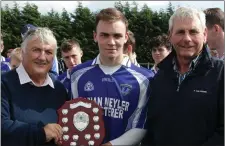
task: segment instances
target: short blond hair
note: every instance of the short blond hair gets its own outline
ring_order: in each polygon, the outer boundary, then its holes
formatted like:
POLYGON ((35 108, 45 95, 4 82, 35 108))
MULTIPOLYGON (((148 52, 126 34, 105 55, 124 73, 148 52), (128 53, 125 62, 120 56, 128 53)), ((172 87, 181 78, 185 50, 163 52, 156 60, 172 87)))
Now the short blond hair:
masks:
POLYGON ((113 22, 121 20, 125 25, 126 27, 126 31, 128 31, 128 21, 124 14, 122 12, 115 8, 105 8, 107 9, 103 9, 96 15, 96 19, 95 21, 96 29, 99 22, 100 21, 113 22))

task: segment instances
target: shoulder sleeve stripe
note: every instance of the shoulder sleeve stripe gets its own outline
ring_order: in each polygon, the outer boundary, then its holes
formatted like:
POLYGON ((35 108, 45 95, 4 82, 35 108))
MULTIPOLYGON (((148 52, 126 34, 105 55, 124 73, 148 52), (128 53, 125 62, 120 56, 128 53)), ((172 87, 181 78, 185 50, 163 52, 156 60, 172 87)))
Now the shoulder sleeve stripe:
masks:
POLYGON ((95 65, 97 61, 97 57, 93 60, 92 65, 95 65))
POLYGON ((136 109, 129 119, 128 120, 128 124, 126 130, 128 130, 134 128, 144 128, 145 123, 146 119, 146 110, 147 102, 149 97, 148 93, 149 81, 147 77, 140 73, 136 72, 136 71, 129 68, 127 68, 128 72, 129 72, 135 77, 139 84, 139 89, 140 91, 138 105, 136 109))
POLYGON ((78 90, 78 82, 81 76, 89 70, 95 67, 96 66, 92 66, 88 67, 78 70, 71 74, 71 88, 72 96, 71 94, 72 98, 76 98, 79 97, 78 90))

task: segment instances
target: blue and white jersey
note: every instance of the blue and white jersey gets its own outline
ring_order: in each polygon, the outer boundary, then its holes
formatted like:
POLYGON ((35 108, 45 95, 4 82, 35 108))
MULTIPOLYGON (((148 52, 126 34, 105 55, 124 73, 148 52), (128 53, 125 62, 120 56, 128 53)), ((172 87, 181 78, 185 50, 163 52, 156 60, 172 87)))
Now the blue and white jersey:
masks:
POLYGON ((11 68, 9 64, 7 62, 1 61, 1 74, 2 74, 11 70, 11 68))
POLYGON ((66 89, 68 94, 72 93, 71 92, 71 88, 70 90, 71 85, 70 78, 70 73, 68 68, 67 71, 58 76, 57 79, 63 84, 66 89))
POLYGON ((88 61, 73 68, 71 75, 71 86, 72 98, 82 97, 87 98, 94 101, 104 109, 104 120, 106 132, 106 135, 103 143, 107 142, 119 137, 132 128, 136 128, 145 129, 146 116, 147 104, 149 96, 149 80, 153 77, 153 73, 147 72, 147 71, 132 64, 130 60, 124 59, 121 65, 114 67, 110 67, 104 66, 100 64, 99 55, 93 60, 88 61))
POLYGON ((9 63, 10 65, 10 56, 9 58, 5 58, 5 62, 9 63))

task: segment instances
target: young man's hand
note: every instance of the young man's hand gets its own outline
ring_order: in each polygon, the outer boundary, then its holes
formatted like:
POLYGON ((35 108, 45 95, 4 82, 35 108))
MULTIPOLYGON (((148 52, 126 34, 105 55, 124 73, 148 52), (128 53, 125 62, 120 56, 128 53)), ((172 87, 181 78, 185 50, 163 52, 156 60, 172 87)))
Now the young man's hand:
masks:
POLYGON ((101 145, 102 146, 111 146, 113 145, 109 142, 106 143, 101 145))

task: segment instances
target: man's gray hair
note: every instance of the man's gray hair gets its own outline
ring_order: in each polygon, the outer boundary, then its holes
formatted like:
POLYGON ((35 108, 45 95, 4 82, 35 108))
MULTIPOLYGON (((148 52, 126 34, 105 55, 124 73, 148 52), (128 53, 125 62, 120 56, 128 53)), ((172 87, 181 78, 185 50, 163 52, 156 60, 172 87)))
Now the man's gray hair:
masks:
POLYGON ((56 52, 57 46, 57 41, 53 33, 49 28, 45 27, 37 27, 36 29, 32 29, 30 30, 24 35, 22 44, 21 45, 22 50, 25 51, 26 51, 26 48, 28 43, 32 38, 37 37, 42 43, 51 45, 55 45, 55 54, 57 51, 56 52))
POLYGON ((179 8, 178 8, 170 18, 169 21, 169 31, 171 31, 173 27, 174 23, 174 19, 177 18, 182 18, 180 19, 188 18, 195 19, 193 18, 198 18, 200 21, 202 25, 203 31, 206 27, 206 20, 204 12, 200 10, 192 8, 186 7, 181 7, 179 8))

